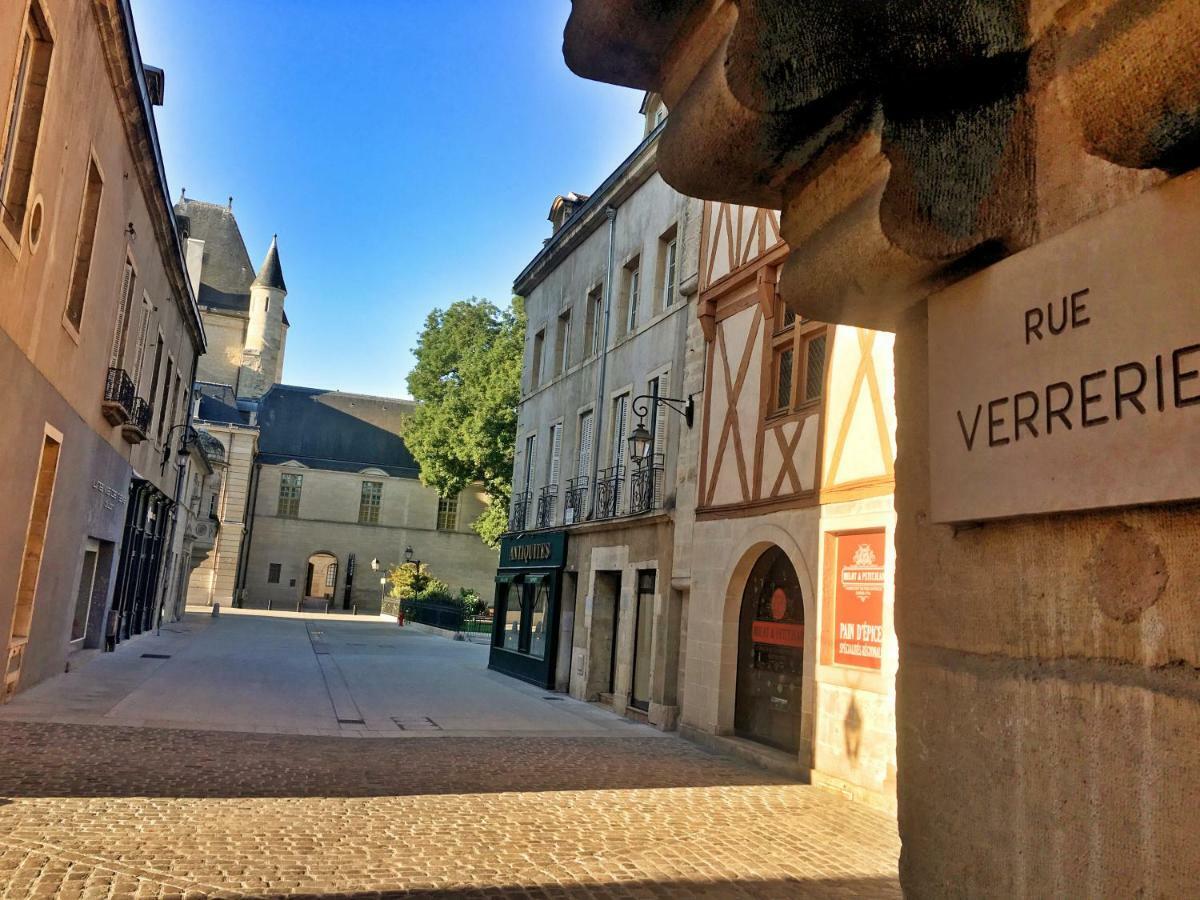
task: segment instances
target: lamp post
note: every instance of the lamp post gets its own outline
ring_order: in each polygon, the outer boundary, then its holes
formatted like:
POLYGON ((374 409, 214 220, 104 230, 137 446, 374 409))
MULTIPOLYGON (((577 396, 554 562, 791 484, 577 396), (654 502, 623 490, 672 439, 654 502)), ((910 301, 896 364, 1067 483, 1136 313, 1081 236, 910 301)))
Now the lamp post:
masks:
POLYGON ((628 438, 631 457, 639 466, 649 459, 653 449, 653 437, 645 425, 645 420, 652 406, 656 415, 659 405, 667 408, 683 416, 689 429, 693 427, 695 411, 694 395, 690 395, 687 399, 670 398, 654 395, 640 395, 633 400, 632 409, 639 421, 628 438), (649 405, 641 401, 650 401, 649 405))

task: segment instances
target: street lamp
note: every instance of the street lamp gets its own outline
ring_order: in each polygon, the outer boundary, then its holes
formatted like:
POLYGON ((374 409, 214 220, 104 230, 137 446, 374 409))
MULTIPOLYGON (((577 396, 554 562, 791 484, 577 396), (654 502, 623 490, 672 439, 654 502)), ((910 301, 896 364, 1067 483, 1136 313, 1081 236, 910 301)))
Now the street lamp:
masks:
POLYGON ((650 401, 655 409, 659 406, 667 408, 683 416, 689 429, 693 426, 695 409, 694 395, 690 395, 686 400, 655 395, 640 395, 633 400, 632 409, 639 420, 635 428, 628 438, 631 459, 640 466, 649 459, 652 451, 653 439, 645 424, 645 418, 649 414, 650 406, 642 401, 650 401))

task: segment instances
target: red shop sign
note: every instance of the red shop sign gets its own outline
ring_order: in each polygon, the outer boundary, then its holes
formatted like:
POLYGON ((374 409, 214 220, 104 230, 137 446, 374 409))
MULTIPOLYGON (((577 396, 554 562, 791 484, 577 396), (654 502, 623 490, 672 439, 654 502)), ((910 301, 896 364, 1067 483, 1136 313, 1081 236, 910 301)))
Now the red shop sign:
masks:
POLYGON ((837 582, 835 592, 835 627, 834 662, 840 664, 875 669, 881 669, 883 634, 883 598, 884 588, 885 532, 877 532, 838 536, 836 540, 837 582))

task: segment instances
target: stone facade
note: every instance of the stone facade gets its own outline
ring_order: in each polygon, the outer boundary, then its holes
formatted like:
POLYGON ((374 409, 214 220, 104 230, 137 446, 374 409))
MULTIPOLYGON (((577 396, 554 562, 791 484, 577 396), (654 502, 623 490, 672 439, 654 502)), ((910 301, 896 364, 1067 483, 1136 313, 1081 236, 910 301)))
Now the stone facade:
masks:
POLYGON ((143 66, 127 1, 22 0, 0 8, 0 345, 4 387, 0 394, 0 458, 5 459, 0 485, 9 512, 0 531, 0 700, 64 669, 75 654, 101 647, 111 622, 120 637, 144 631, 175 608, 176 569, 165 572, 179 536, 175 502, 179 499, 177 472, 161 461, 174 455, 186 423, 188 386, 204 341, 158 157, 153 105, 162 101, 162 71, 143 66))
MULTIPOLYGON (((931 521, 932 484, 946 475, 930 469, 930 371, 942 348, 930 342, 929 311, 985 282, 1002 285, 1023 251, 1056 238, 1079 250, 1080 224, 1106 213, 1130 236, 1148 226, 1137 197, 1166 209, 1193 210, 1200 114, 1200 8, 1191 2, 887 3, 837 9, 781 2, 626 4, 576 0, 567 30, 566 59, 579 73, 663 93, 672 110, 661 153, 664 176, 677 188, 699 196, 784 209, 782 233, 791 250, 780 281, 787 303, 822 320, 895 331, 898 437, 896 484, 898 804, 904 889, 912 895, 1183 895, 1195 884, 1200 854, 1183 798, 1200 788, 1193 737, 1200 731, 1200 702, 1195 687, 1200 632, 1189 595, 1200 523, 1193 504, 1174 503, 1025 516, 982 524, 931 521)), ((1186 294, 1153 277, 1115 302, 1140 305, 1148 321, 1168 321, 1190 302, 1186 294)), ((1085 286, 1050 264, 1043 273, 1052 298, 1085 286)), ((1126 460, 1121 477, 1135 478, 1159 462, 1151 455, 1126 460)), ((1048 297, 1015 294, 1012 321, 1048 297)), ((1084 443, 1073 465, 1096 464, 1084 443)))
POLYGON ((678 450, 688 429, 682 414, 689 296, 696 292, 701 205, 671 190, 657 174, 656 157, 662 122, 657 97, 648 97, 644 141, 594 194, 557 197, 550 212, 554 236, 515 281, 514 291, 525 298, 528 327, 514 471, 514 502, 509 532, 565 528, 569 536, 558 623, 558 654, 547 682, 582 699, 602 698, 618 711, 673 728, 677 717, 675 629, 679 600, 670 587, 678 450), (641 467, 631 459, 628 437, 640 421, 654 437, 649 459, 641 467), (654 394, 680 400, 675 411, 638 397, 654 394))

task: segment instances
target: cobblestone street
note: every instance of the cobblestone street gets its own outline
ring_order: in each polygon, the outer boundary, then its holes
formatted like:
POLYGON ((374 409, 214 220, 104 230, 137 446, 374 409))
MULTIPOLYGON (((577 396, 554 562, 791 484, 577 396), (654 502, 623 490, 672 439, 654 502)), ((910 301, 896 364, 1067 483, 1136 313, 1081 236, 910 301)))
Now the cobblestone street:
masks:
POLYGON ((299 618, 189 617, 186 629, 134 642, 17 697, 0 716, 0 898, 493 896, 534 897, 898 897, 896 821, 821 789, 793 783, 582 703, 487 672, 485 649, 365 622, 323 622, 319 648, 308 634, 316 626, 299 618), (424 731, 398 728, 394 719, 410 722, 422 711, 439 724, 424 731), (367 725, 338 727, 337 708, 350 707, 367 725), (178 726, 166 727, 145 717, 155 709, 178 726), (169 659, 144 658, 153 649, 169 659))

